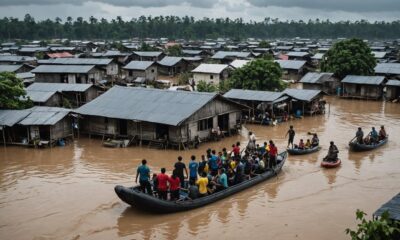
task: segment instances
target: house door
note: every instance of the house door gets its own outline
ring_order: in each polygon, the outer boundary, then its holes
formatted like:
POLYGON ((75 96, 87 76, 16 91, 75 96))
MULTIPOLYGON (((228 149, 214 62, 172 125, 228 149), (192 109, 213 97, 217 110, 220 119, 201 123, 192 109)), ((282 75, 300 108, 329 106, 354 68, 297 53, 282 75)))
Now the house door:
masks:
POLYGON ((222 114, 224 115, 219 115, 218 118, 218 125, 221 131, 229 131, 229 114, 222 114))
POLYGON ((119 134, 122 135, 127 135, 127 120, 121 119, 119 121, 119 134))
POLYGON ((169 127, 167 125, 161 124, 156 124, 156 138, 159 139, 169 139, 169 127))

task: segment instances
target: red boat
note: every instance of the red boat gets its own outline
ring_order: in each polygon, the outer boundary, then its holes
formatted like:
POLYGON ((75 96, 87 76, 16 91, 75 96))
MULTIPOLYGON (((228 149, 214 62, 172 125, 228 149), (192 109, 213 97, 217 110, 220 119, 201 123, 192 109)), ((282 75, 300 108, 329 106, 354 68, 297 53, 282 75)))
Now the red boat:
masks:
POLYGON ((328 168, 333 168, 337 167, 341 165, 341 160, 339 158, 334 162, 322 161, 321 163, 321 167, 328 168))

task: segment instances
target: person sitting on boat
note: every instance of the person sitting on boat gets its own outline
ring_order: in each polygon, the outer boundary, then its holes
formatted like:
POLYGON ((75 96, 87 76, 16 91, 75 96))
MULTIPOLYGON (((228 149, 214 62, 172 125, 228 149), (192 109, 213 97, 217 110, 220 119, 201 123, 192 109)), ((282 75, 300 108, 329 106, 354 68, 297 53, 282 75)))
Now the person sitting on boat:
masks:
POLYGON ((315 134, 314 132, 312 140, 312 147, 315 147, 319 145, 319 139, 316 132, 315 134))
POLYGON ((196 184, 198 185, 199 191, 199 197, 202 197, 207 195, 207 190, 208 180, 207 175, 204 171, 201 175, 201 177, 197 180, 196 184))
POLYGON ((160 199, 167 200, 167 195, 168 185, 167 185, 169 177, 165 174, 166 170, 165 168, 161 168, 161 174, 160 172, 157 176, 158 187, 158 194, 160 199))
POLYGON ((332 140, 330 143, 330 145, 327 156, 323 159, 323 161, 332 162, 336 162, 337 160, 339 151, 337 147, 332 140))
POLYGON ((176 169, 172 172, 174 173, 168 178, 169 187, 170 191, 170 201, 179 200, 180 196, 180 178, 178 177, 176 169))
POLYGON ((303 139, 300 139, 300 141, 298 145, 295 145, 295 148, 302 149, 306 148, 305 147, 305 145, 303 139))
POLYGON ((306 143, 305 144, 305 148, 307 149, 311 148, 311 143, 310 139, 307 139, 306 143))
POLYGON ((356 135, 357 143, 362 144, 363 144, 364 134, 364 132, 363 132, 361 127, 358 127, 358 129, 356 133, 356 135))
POLYGON ((143 158, 142 163, 137 169, 137 172, 135 181, 137 184, 138 177, 141 191, 144 193, 147 191, 148 194, 152 195, 152 193, 150 181, 150 169, 147 165, 147 160, 143 158))
POLYGON ((378 133, 375 129, 375 127, 372 127, 372 129, 369 135, 370 137, 371 144, 373 143, 377 143, 379 139, 378 133))
POLYGON ((237 184, 242 182, 244 178, 244 164, 238 159, 236 159, 236 164, 235 164, 236 166, 235 171, 234 184, 237 184))
POLYGON ((379 140, 384 140, 387 136, 384 126, 382 125, 379 132, 379 140))
POLYGON ((189 188, 188 197, 193 200, 194 199, 198 198, 199 196, 199 189, 197 185, 193 184, 189 186, 189 188))
POLYGON ((260 159, 259 164, 259 172, 257 173, 261 173, 264 172, 265 168, 265 163, 266 159, 265 161, 265 155, 263 159, 260 159))
POLYGON ((217 189, 219 190, 223 190, 227 188, 228 188, 228 178, 226 172, 225 174, 226 170, 224 168, 220 168, 222 169, 219 169, 219 173, 218 184, 217 189))

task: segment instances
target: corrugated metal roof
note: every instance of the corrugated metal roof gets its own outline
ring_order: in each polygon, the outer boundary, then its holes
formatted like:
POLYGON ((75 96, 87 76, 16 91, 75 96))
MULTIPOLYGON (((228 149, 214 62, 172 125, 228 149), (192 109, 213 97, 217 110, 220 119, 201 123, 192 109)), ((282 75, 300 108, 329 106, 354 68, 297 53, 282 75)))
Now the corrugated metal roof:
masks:
POLYGON ((50 49, 53 51, 73 51, 77 48, 73 47, 70 47, 59 46, 55 47, 51 47, 50 49))
POLYGON ((280 66, 283 69, 293 69, 298 70, 302 68, 305 65, 306 61, 298 60, 275 60, 280 66))
POLYGON ((202 53, 204 51, 200 50, 182 50, 183 55, 184 54, 193 55, 198 55, 202 53))
POLYGON ((182 59, 182 57, 166 56, 162 59, 163 60, 156 62, 159 64, 163 66, 167 66, 170 67, 175 65, 181 61, 182 59))
POLYGON ((9 127, 13 126, 26 117, 30 114, 30 111, 26 110, 0 110, 0 125, 3 126, 9 126, 9 127))
POLYGON ((241 60, 237 59, 233 61, 229 64, 229 65, 236 69, 239 68, 243 67, 245 65, 251 61, 249 60, 241 60))
POLYGON ((46 64, 65 65, 106 65, 110 64, 113 60, 114 59, 102 58, 58 58, 54 59, 50 59, 47 61, 40 61, 40 63, 46 64))
POLYGON ((16 76, 17 78, 24 79, 34 78, 35 76, 36 75, 30 72, 24 72, 22 73, 17 73, 16 76))
POLYGON ((30 71, 33 73, 87 73, 92 70, 95 66, 93 65, 41 65, 30 71))
POLYGON ((322 91, 318 90, 297 89, 286 89, 282 92, 293 98, 298 100, 310 102, 311 101, 322 93, 322 91))
POLYGON ((155 63, 152 61, 132 61, 124 67, 123 68, 123 69, 134 70, 145 70, 155 63))
POLYGON ((322 60, 322 59, 324 55, 324 53, 316 53, 315 55, 310 58, 317 60, 322 60))
POLYGON ((400 221, 400 193, 396 195, 390 200, 384 204, 377 210, 374 212, 373 216, 378 217, 382 215, 383 213, 387 211, 389 214, 389 218, 395 221, 400 221))
POLYGON ((26 90, 31 91, 38 91, 59 92, 84 92, 88 89, 94 85, 92 84, 79 84, 59 83, 41 83, 37 82, 32 84, 26 88, 26 90))
POLYGON ((286 55, 292 57, 304 57, 310 54, 308 52, 304 52, 290 51, 292 52, 287 52, 286 55))
POLYGON ((34 57, 25 56, 9 55, 1 55, 0 58, 0 62, 21 62, 34 61, 38 60, 34 57))
POLYGON ((333 74, 334 73, 319 72, 321 73, 315 72, 309 72, 298 82, 305 83, 322 83, 330 78, 333 74))
POLYGON ((376 67, 375 68, 375 73, 386 74, 400 74, 400 63, 378 63, 376 67))
POLYGON ((232 99, 241 100, 253 101, 268 102, 272 102, 282 97, 283 93, 279 92, 263 91, 250 90, 236 89, 231 89, 231 90, 224 94, 224 97, 232 99))
POLYGON ((375 85, 379 85, 382 84, 385 78, 386 77, 380 76, 360 76, 352 75, 348 75, 340 82, 344 83, 359 84, 375 85))
POLYGON ((227 57, 233 57, 242 58, 246 58, 251 56, 251 54, 250 52, 246 52, 228 51, 218 51, 218 52, 214 54, 211 58, 214 59, 223 59, 227 57))
POLYGON ((399 86, 400 88, 400 80, 387 80, 389 81, 385 84, 388 86, 399 86))
POLYGON ((68 52, 58 52, 56 53, 47 53, 47 57, 48 56, 51 58, 71 58, 74 56, 68 52))
POLYGON ((208 73, 219 74, 225 69, 229 66, 228 65, 222 64, 203 64, 205 63, 201 64, 196 68, 193 70, 191 71, 194 73, 208 73))
POLYGON ((34 91, 26 90, 26 97, 24 98, 28 97, 34 102, 40 103, 44 103, 50 99, 55 93, 56 95, 56 91, 34 91))
POLYGON ((157 57, 161 55, 163 53, 159 51, 134 51, 133 53, 139 56, 144 57, 157 57))
POLYGON ((31 113, 30 113, 27 117, 18 123, 21 125, 27 126, 34 125, 53 125, 60 121, 61 120, 70 113, 68 112, 70 111, 35 111, 31 113))
POLYGON ((23 47, 21 48, 17 51, 22 52, 26 52, 30 53, 37 52, 44 52, 49 51, 49 48, 45 47, 23 47))
POLYGON ((14 72, 21 68, 23 66, 21 65, 0 65, 0 72, 14 72))
POLYGON ((188 118, 206 104, 218 95, 215 93, 206 93, 179 91, 173 91, 153 89, 115 86, 90 102, 80 107, 76 112, 84 115, 101 116, 111 118, 123 119, 150 122, 176 126, 188 118))
POLYGON ((375 58, 380 59, 385 57, 386 56, 386 52, 381 52, 373 51, 372 54, 373 54, 375 58))

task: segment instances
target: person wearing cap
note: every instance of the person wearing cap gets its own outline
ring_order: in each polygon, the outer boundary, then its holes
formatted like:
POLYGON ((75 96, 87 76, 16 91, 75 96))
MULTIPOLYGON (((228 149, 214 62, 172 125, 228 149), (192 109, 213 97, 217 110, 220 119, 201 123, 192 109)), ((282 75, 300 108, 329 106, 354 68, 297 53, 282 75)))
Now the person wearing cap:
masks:
POLYGON ((379 133, 379 140, 384 140, 387 136, 384 126, 382 125, 380 130, 379 133))
POLYGON ((324 161, 333 162, 337 161, 338 157, 338 155, 339 151, 337 147, 332 140, 330 143, 330 145, 327 156, 324 159, 324 161))

